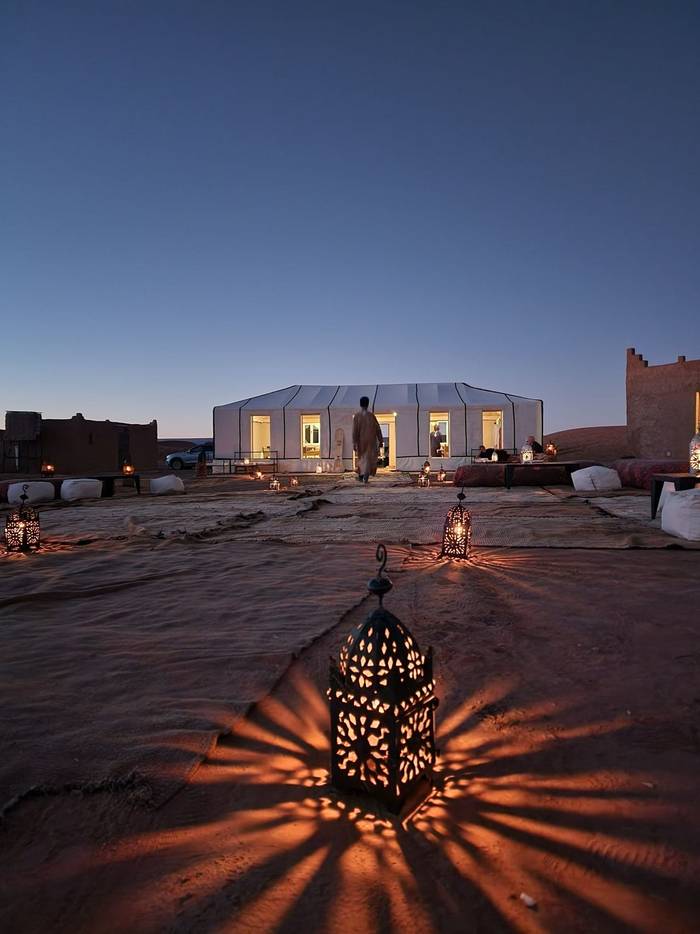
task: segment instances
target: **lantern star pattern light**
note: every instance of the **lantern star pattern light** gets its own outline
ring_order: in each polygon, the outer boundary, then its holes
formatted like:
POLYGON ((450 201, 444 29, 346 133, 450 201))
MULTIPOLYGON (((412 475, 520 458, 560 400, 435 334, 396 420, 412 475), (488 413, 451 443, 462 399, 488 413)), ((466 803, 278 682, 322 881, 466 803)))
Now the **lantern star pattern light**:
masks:
POLYGON ((700 476, 700 431, 695 434, 691 440, 689 448, 689 471, 697 476, 700 476))
POLYGON ((434 736, 434 710, 438 702, 434 695, 431 648, 424 657, 410 631, 392 614, 383 607, 383 597, 392 587, 391 581, 382 575, 387 559, 386 547, 381 544, 377 549, 377 558, 381 563, 378 576, 369 582, 368 589, 379 598, 380 604, 348 637, 340 652, 338 664, 331 660, 329 689, 331 726, 331 782, 337 789, 367 792, 397 813, 419 787, 430 788, 436 754, 434 736))
POLYGON ((37 512, 31 506, 27 505, 27 493, 28 485, 24 483, 20 507, 9 514, 5 526, 5 539, 7 552, 17 551, 26 552, 40 549, 40 524, 37 512))
POLYGON ((458 496, 458 504, 449 510, 445 523, 443 532, 441 557, 448 557, 460 559, 468 559, 471 543, 471 516, 468 510, 462 505, 465 495, 462 487, 458 496))
POLYGON ((528 441, 522 445, 520 452, 521 463, 525 464, 528 463, 533 463, 534 457, 534 452, 532 446, 528 441))

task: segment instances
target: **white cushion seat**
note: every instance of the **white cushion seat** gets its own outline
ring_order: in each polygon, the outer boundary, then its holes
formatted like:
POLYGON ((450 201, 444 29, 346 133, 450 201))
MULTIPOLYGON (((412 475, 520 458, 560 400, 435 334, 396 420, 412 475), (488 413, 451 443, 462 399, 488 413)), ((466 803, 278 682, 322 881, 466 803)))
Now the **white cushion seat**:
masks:
POLYGON ((616 470, 600 466, 592 466, 571 472, 572 482, 575 490, 581 492, 605 492, 622 488, 621 480, 616 470))
POLYGON ((22 502, 21 498, 24 486, 26 486, 27 503, 39 503, 52 501, 55 497, 55 489, 52 483, 45 481, 29 481, 25 483, 14 483, 10 484, 7 490, 7 497, 10 505, 17 506, 22 502))
POLYGON ((173 474, 151 479, 149 486, 151 494, 156 495, 164 495, 174 493, 185 493, 185 487, 181 478, 173 474))
POLYGON ((64 480, 61 486, 61 498, 65 501, 71 502, 86 499, 99 498, 102 493, 102 481, 97 479, 71 479, 69 480, 64 480))
POLYGON ((697 485, 695 489, 673 492, 668 495, 662 515, 662 530, 671 535, 693 541, 700 541, 700 489, 697 485))
POLYGON ((657 508, 657 514, 660 515, 670 494, 676 490, 673 483, 669 481, 664 481, 657 508))

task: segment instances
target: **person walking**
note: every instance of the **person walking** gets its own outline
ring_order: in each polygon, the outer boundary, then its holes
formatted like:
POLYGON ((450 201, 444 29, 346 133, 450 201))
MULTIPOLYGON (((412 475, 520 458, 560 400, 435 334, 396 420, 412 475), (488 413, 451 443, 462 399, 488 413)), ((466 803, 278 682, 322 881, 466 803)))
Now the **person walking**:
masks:
POLYGON ((358 467, 358 479, 367 485, 370 475, 376 475, 379 451, 383 444, 383 437, 380 426, 374 414, 369 411, 369 397, 363 396, 360 400, 360 410, 353 417, 353 449, 356 455, 358 467))

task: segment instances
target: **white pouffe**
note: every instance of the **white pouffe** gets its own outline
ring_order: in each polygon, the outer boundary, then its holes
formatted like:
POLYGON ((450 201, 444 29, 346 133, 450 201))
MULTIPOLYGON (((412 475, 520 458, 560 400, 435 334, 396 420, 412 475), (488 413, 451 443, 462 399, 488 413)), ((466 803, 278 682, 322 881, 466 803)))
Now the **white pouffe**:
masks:
POLYGON ((15 506, 20 505, 24 486, 27 486, 26 494, 28 503, 39 503, 52 501, 55 497, 55 489, 52 483, 45 481, 32 481, 25 483, 13 483, 9 485, 7 492, 8 504, 15 506))
POLYGON ((616 470, 600 466, 592 466, 572 472, 571 477, 574 489, 581 492, 604 492, 621 489, 621 480, 616 470))
POLYGON ((185 487, 181 478, 172 474, 161 477, 151 479, 149 487, 152 495, 162 495, 174 493, 185 493, 185 487))
POLYGON ((657 508, 657 514, 660 515, 664 507, 669 495, 675 491, 674 483, 667 481, 663 483, 663 484, 657 508))
POLYGON ((661 524, 662 530, 671 535, 693 541, 700 541, 700 488, 696 487, 695 489, 673 492, 668 495, 662 515, 662 520, 661 524))
POLYGON ((64 480, 61 487, 61 499, 71 502, 85 499, 100 498, 102 491, 102 481, 95 479, 73 479, 69 480, 64 480))

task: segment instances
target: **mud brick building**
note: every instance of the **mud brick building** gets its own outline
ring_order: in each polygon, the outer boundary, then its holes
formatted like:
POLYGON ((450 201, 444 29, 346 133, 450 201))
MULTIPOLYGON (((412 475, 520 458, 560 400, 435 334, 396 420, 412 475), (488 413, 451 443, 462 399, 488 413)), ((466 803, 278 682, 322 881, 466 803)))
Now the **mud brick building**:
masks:
POLYGON ((688 360, 680 355, 675 363, 652 366, 633 348, 627 348, 626 385, 628 442, 635 455, 642 458, 669 457, 680 460, 687 459, 690 440, 696 430, 700 412, 700 360, 688 360))
POLYGON ((157 438, 157 423, 141 424, 88 420, 79 413, 68 419, 44 419, 39 412, 14 412, 6 412, 4 432, 0 432, 0 473, 38 473, 43 462, 53 463, 57 474, 108 472, 117 471, 125 461, 131 463, 139 470, 155 469, 158 461, 157 438))

